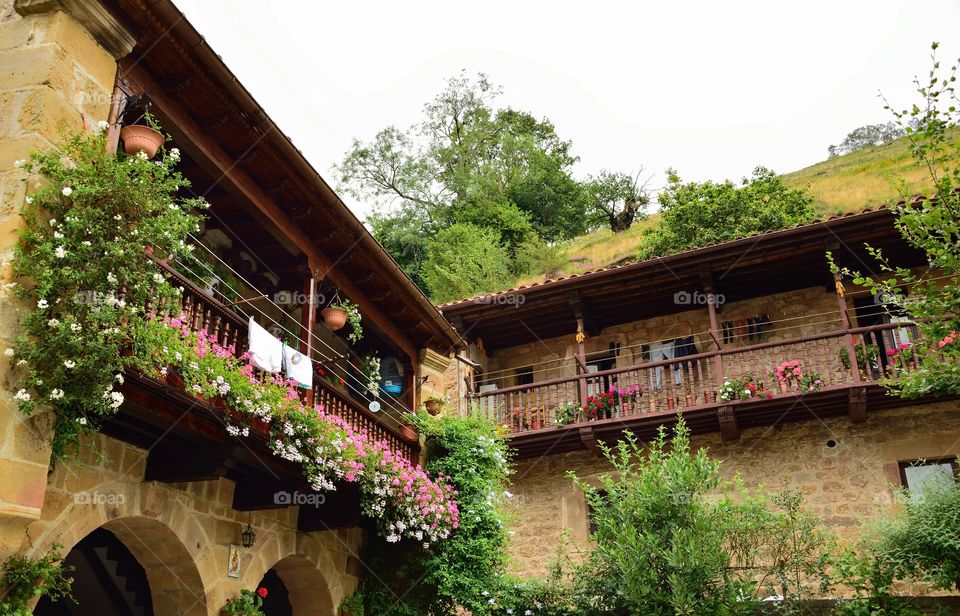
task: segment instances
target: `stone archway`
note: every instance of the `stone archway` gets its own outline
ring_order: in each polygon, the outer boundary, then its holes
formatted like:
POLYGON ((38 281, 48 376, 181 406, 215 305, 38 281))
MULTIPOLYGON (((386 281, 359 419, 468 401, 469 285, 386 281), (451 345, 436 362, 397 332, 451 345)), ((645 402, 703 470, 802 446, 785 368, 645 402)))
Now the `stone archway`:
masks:
POLYGON ((291 555, 275 563, 268 573, 273 572, 281 581, 286 590, 287 596, 291 610, 291 616, 331 616, 335 614, 332 596, 326 579, 315 563, 311 562, 307 557, 299 555, 291 555))
MULTIPOLYGON (((152 604, 152 610, 146 611, 154 616, 207 616, 207 603, 203 585, 193 558, 174 531, 160 521, 142 516, 124 516, 111 519, 85 532, 65 548, 70 550, 67 556, 82 545, 85 539, 103 531, 115 538, 142 569, 141 576, 145 574, 148 589, 146 595, 152 604)), ((110 565, 105 562, 105 575, 110 575, 110 565)))

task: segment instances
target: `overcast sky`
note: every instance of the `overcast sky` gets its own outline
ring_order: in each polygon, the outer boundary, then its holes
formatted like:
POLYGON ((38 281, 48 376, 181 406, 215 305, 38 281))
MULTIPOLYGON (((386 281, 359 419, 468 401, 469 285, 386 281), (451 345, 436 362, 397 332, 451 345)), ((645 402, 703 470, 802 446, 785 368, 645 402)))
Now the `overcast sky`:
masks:
MULTIPOLYGON (((603 169, 636 170, 642 166, 656 173, 653 184, 662 186, 665 168, 673 165, 685 179, 739 179, 759 163, 785 173, 825 159, 827 147, 859 125, 889 120, 876 94, 881 91, 896 103, 912 102, 911 76, 928 71, 929 42, 940 41, 943 64, 960 56, 960 0, 776 1, 542 2, 515 0, 397 2, 260 0, 174 0, 276 122, 327 180, 337 185, 330 167, 341 160, 353 137, 367 139, 388 124, 404 127, 418 120, 423 105, 458 71, 485 72, 504 89, 501 103, 552 119, 561 137, 573 141, 580 176, 603 169)), ((362 219, 370 208, 342 195, 362 219)))

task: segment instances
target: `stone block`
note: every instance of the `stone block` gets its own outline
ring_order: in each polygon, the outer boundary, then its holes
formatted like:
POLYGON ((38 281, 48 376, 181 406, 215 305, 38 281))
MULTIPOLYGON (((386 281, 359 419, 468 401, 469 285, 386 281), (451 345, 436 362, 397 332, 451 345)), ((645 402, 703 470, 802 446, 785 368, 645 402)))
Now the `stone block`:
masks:
POLYGON ((39 509, 42 508, 47 481, 47 466, 25 461, 9 459, 0 459, 0 501, 7 504, 39 509))
POLYGON ((23 131, 37 134, 53 142, 59 141, 61 135, 68 130, 79 130, 83 128, 83 121, 77 106, 67 99, 63 94, 48 87, 31 88, 25 95, 19 105, 19 128, 23 131))
POLYGON ((64 93, 70 92, 74 71, 74 66, 61 47, 54 45, 42 46, 0 51, 0 83, 4 89, 19 89, 45 85, 64 93))

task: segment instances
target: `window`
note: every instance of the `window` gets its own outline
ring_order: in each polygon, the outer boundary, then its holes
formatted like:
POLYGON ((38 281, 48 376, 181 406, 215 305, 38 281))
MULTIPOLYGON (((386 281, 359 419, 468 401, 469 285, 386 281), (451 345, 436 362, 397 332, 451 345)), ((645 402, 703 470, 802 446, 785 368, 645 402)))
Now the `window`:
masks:
POLYGON ((515 385, 525 385, 533 383, 533 369, 532 365, 527 367, 519 368, 515 371, 515 385))
POLYGON ((922 495, 925 490, 934 482, 946 480, 956 482, 958 468, 956 458, 945 458, 933 460, 919 460, 900 462, 900 468, 901 482, 903 486, 912 492, 922 495))
MULTIPOLYGON (((591 535, 597 531, 597 526, 595 522, 593 513, 593 509, 587 501, 586 505, 586 509, 588 525, 588 530, 591 535)), ((605 499, 607 495, 606 490, 599 490, 598 493, 601 499, 605 499)))

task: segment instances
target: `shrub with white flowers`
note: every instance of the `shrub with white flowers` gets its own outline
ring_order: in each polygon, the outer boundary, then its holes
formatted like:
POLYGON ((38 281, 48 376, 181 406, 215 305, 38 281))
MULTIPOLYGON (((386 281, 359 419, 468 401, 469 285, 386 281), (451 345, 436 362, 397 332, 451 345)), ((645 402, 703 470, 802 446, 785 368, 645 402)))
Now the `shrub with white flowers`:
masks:
POLYGON ((207 205, 200 199, 182 199, 178 192, 189 184, 174 168, 175 157, 163 150, 156 161, 107 152, 102 132, 68 134, 60 147, 34 154, 18 165, 39 181, 39 188, 28 197, 24 215, 27 227, 20 235, 14 265, 18 279, 17 292, 33 306, 23 321, 25 331, 16 344, 12 358, 23 371, 23 393, 16 396, 21 409, 28 413, 51 406, 56 415, 53 457, 58 461, 77 443, 80 430, 95 430, 102 418, 115 412, 123 400, 114 380, 132 361, 122 351, 129 346, 129 326, 144 318, 144 307, 175 299, 176 290, 156 280, 157 267, 143 254, 148 250, 163 258, 177 254, 187 233, 201 220, 198 211, 207 205), (172 201, 180 206, 172 210, 168 206, 172 201))

